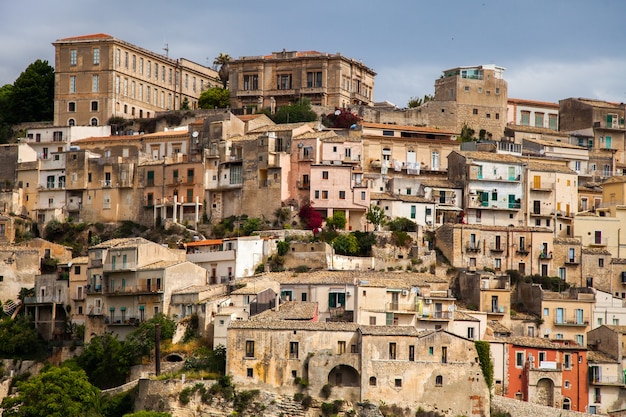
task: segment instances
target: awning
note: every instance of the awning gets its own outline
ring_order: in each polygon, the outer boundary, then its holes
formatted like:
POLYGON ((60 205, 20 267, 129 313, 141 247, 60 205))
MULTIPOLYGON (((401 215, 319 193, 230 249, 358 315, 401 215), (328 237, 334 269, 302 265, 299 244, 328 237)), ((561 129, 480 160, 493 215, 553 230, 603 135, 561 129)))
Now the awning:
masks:
POLYGON ((464 210, 460 208, 453 206, 448 206, 436 205, 436 209, 438 210, 449 211, 457 211, 459 212, 464 210))

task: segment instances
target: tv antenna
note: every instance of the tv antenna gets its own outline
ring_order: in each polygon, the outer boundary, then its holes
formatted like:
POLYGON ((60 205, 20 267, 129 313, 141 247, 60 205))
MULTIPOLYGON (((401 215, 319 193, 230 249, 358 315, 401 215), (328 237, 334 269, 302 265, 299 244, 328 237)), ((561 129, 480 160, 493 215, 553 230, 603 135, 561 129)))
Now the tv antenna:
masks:
POLYGON ((165 52, 165 56, 168 57, 169 51, 169 47, 168 43, 165 43, 165 45, 163 49, 165 52))

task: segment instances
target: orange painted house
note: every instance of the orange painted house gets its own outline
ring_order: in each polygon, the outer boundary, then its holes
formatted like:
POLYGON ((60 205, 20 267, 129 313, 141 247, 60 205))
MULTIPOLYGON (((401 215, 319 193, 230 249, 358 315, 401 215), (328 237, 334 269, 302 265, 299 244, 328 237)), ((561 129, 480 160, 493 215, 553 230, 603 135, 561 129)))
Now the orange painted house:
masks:
POLYGON ((503 396, 552 407, 584 412, 588 405, 588 376, 587 349, 572 341, 564 340, 551 340, 535 337, 513 337, 506 339, 507 347, 505 351, 508 379, 503 396))

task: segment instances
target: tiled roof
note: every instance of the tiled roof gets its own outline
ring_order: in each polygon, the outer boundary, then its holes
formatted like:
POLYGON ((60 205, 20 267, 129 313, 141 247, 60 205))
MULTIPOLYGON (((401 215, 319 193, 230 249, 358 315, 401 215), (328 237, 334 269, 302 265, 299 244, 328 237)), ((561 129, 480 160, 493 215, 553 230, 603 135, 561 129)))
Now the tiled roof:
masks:
POLYGON ((363 325, 359 327, 360 332, 364 335, 379 336, 419 336, 421 332, 417 330, 414 326, 369 326, 363 325))
MULTIPOLYGON (((543 139, 527 138, 522 139, 526 141, 532 142, 546 146, 561 148, 575 149, 586 150, 587 148, 575 145, 565 142, 561 142, 553 140, 543 139)), ((554 132, 555 135, 569 137, 569 135, 565 133, 556 132, 551 130, 547 130, 550 132, 554 132)))
POLYGON ((589 350, 587 353, 587 360, 588 362, 599 363, 619 363, 619 361, 604 352, 599 351, 589 350))
POLYGON ((584 98, 578 98, 577 100, 581 102, 592 106, 597 107, 609 108, 619 110, 623 110, 623 103, 618 103, 592 99, 584 98))
POLYGON ((515 315, 511 314, 511 320, 518 320, 522 321, 527 320, 525 321, 532 320, 536 320, 539 318, 535 315, 522 312, 516 312, 516 314, 515 315))
POLYGON ((564 165, 555 164, 532 161, 527 165, 531 171, 554 172, 562 173, 566 174, 577 175, 576 171, 575 171, 564 165))
POLYGON ((560 350, 565 350, 574 349, 578 350, 585 349, 586 351, 586 348, 577 344, 573 342, 568 342, 569 344, 565 344, 557 343, 545 338, 537 337, 526 337, 514 336, 503 339, 506 342, 513 345, 529 347, 542 348, 560 350))
POLYGON ((314 302, 291 301, 279 304, 278 311, 271 309, 266 310, 259 314, 252 317, 251 320, 312 320, 316 315, 318 304, 314 302))
POLYGON ((605 325, 605 327, 606 327, 613 331, 617 333, 624 334, 626 334, 626 325, 605 325))
POLYGON ((554 233, 551 229, 545 227, 527 226, 494 226, 478 224, 446 224, 441 227, 450 227, 455 229, 470 230, 495 231, 501 231, 524 232, 545 232, 554 233))
POLYGON ((231 322, 229 326, 230 329, 248 329, 271 330, 303 330, 314 331, 355 332, 359 327, 358 323, 338 322, 318 322, 295 320, 237 320, 231 322))
POLYGON ((541 101, 513 98, 509 98, 508 97, 507 102, 513 104, 518 104, 532 106, 548 107, 556 109, 559 109, 559 103, 541 101))
POLYGON ((463 185, 457 183, 451 180, 445 179, 432 179, 426 178, 420 181, 420 185, 425 187, 438 188, 456 189, 463 188, 463 185))
POLYGON ((64 38, 57 40, 58 41, 73 41, 97 39, 101 40, 102 39, 114 39, 113 37, 107 34, 102 33, 98 33, 96 34, 82 35, 80 36, 64 38))
POLYGON ((88 256, 80 256, 82 257, 77 257, 72 259, 70 262, 73 264, 86 264, 90 261, 89 260, 88 256))
POLYGON ((156 262, 155 262, 138 268, 138 270, 157 270, 167 268, 174 265, 179 264, 180 264, 187 261, 178 261, 180 260, 168 261, 161 260, 156 262))
POLYGON ((185 129, 181 130, 173 130, 157 132, 148 134, 144 134, 143 137, 145 139, 159 138, 168 137, 186 137, 190 134, 185 126, 185 129))
MULTIPOLYGON (((186 287, 172 291, 172 294, 196 294, 210 289, 214 287, 215 286, 207 285, 191 285, 186 287)), ((224 297, 224 294, 220 294, 220 296, 224 297)))
POLYGON ((362 127, 366 128, 379 129, 393 130, 398 131, 407 131, 429 133, 435 133, 445 135, 458 135, 459 132, 446 131, 438 129, 433 127, 417 126, 400 125, 366 122, 361 122, 362 127))
POLYGON ((604 181, 604 184, 619 183, 625 183, 626 181, 626 176, 614 176, 610 177, 604 181))
POLYGON ((526 160, 522 158, 508 154, 502 154, 490 152, 472 151, 453 151, 464 157, 468 160, 480 161, 497 162, 510 163, 517 164, 521 164, 526 162, 526 160))
POLYGON ((431 200, 424 197, 408 195, 393 195, 389 193, 380 193, 370 192, 370 200, 398 201, 419 203, 430 204, 436 204, 431 200))
POLYGON ((77 140, 71 142, 74 144, 85 144, 111 142, 116 142, 125 143, 133 141, 137 142, 141 141, 144 135, 111 135, 113 136, 95 137, 84 138, 77 140))
POLYGON ((589 254, 602 255, 611 256, 611 252, 606 249, 600 248, 584 247, 586 248, 582 248, 581 252, 584 254, 589 254))
POLYGON ((560 237, 558 238, 554 238, 553 242, 556 246, 558 244, 571 245, 580 245, 581 243, 579 239, 573 238, 560 237))
POLYGON ((614 264, 626 264, 626 258, 612 258, 611 263, 614 264))
POLYGON ((259 127, 253 130, 249 131, 249 133, 263 133, 270 132, 287 131, 291 131, 295 129, 299 128, 305 125, 307 125, 312 128, 316 127, 318 122, 300 122, 296 123, 289 123, 270 125, 259 127))
POLYGON ((241 288, 236 289, 231 292, 231 295, 255 295, 260 293, 268 289, 271 289, 268 285, 259 283, 259 285, 249 284, 241 288))
POLYGON ((358 285, 364 287, 393 288, 396 289, 409 289, 415 286, 427 286, 431 283, 448 283, 446 279, 437 277, 427 274, 399 271, 388 272, 368 271, 335 271, 321 270, 305 273, 301 273, 295 274, 291 272, 273 273, 265 274, 264 276, 283 285, 298 285, 302 284, 323 285, 358 285))
POLYGON ((464 311, 459 310, 455 310, 453 314, 453 319, 456 321, 472 321, 476 322, 477 321, 481 321, 475 317, 471 316, 471 315, 464 311))
POLYGON ((206 240, 194 241, 185 243, 186 248, 187 247, 198 247, 215 245, 222 244, 224 240, 220 239, 204 239, 206 240))
POLYGON ((117 248, 134 247, 140 245, 151 244, 155 243, 144 238, 138 237, 134 237, 132 238, 119 238, 108 240, 97 245, 92 246, 89 248, 104 248, 102 249, 111 248, 117 248))
POLYGON ((505 334, 509 335, 511 334, 511 330, 496 320, 490 320, 492 321, 488 322, 487 326, 492 329, 494 333, 501 334, 505 334))

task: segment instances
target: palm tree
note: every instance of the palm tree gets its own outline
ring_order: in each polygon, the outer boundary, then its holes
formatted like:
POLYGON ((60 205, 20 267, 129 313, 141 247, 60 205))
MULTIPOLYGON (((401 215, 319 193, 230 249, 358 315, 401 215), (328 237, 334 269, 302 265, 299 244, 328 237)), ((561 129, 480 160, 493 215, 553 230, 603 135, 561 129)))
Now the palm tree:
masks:
POLYGON ((218 71, 218 74, 221 81, 224 89, 226 89, 228 81, 229 75, 229 63, 232 59, 229 54, 220 53, 218 57, 214 59, 213 64, 215 66, 219 65, 220 67, 218 71))

